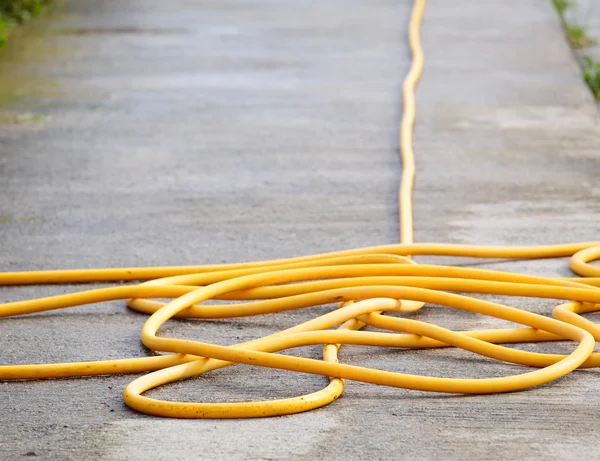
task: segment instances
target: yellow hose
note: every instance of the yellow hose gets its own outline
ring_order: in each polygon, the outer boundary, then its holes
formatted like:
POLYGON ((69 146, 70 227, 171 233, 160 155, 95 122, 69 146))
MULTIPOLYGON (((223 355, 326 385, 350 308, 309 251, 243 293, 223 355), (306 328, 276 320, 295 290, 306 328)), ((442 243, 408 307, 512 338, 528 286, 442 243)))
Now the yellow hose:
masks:
POLYGON ((426 1, 415 0, 408 30, 408 38, 413 60, 403 86, 404 110, 399 134, 403 169, 399 193, 400 243, 289 259, 210 266, 131 268, 0 273, 0 285, 13 285, 138 280, 145 283, 83 291, 75 293, 0 305, 0 318, 114 300, 127 300, 128 307, 151 315, 142 328, 141 343, 154 351, 172 353, 167 355, 92 362, 0 366, 0 380, 58 378, 123 373, 148 373, 132 381, 124 391, 124 400, 131 408, 152 415, 181 418, 224 418, 261 417, 297 413, 324 406, 342 395, 345 379, 401 388, 453 393, 493 393, 515 391, 550 382, 582 367, 600 367, 600 354, 594 353, 595 340, 600 340, 600 327, 581 316, 600 309, 600 269, 589 263, 600 258, 600 242, 520 247, 504 247, 426 243, 413 244, 412 193, 415 170, 412 138, 415 115, 415 88, 423 70, 424 58, 418 35, 426 1), (235 403, 206 403, 172 402, 147 398, 142 393, 162 385, 238 363, 320 375, 329 378, 329 384, 318 392, 289 399, 235 403), (516 375, 497 378, 459 379, 395 373, 339 363, 338 350, 344 344, 398 348, 455 347, 500 361, 538 368, 516 375), (207 319, 255 316, 336 302, 340 308, 288 329, 253 341, 229 346, 158 336, 159 328, 172 317, 207 319), (550 278, 496 271, 436 265, 418 265, 410 257, 417 255, 457 256, 483 258, 546 258, 571 256, 570 267, 580 278, 550 278), (482 314, 520 324, 520 328, 463 331, 457 332, 406 317, 426 303, 482 314), (553 318, 466 296, 470 293, 557 299, 567 301, 553 309, 553 318), (578 343, 569 355, 545 354, 513 349, 500 344, 566 340, 578 343), (323 361, 276 354, 287 349, 317 344, 324 344, 323 361), (231 304, 203 304, 211 300, 243 301, 231 304), (389 332, 359 331, 366 325, 389 332), (151 298, 173 299, 166 304, 151 298))

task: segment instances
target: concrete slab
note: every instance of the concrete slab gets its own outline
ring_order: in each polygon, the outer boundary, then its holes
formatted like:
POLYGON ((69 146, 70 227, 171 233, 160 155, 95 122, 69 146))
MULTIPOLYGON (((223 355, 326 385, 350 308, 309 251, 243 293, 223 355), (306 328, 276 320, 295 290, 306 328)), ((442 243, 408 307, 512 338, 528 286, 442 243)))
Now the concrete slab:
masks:
MULTIPOLYGON (((410 65, 405 36, 410 1, 244 2, 73 0, 33 25, 0 56, 0 98, 5 116, 0 131, 0 267, 4 270, 216 263, 297 255, 397 241, 396 189, 401 169, 396 148, 402 78, 410 65)), ((427 67, 417 96, 415 234, 417 241, 505 244, 552 243, 598 239, 600 200, 597 112, 550 6, 538 1, 475 2, 430 0, 423 29, 427 67)), ((41 459, 433 459, 471 459, 540 458, 581 459, 595 449, 598 438, 598 371, 577 372, 555 383, 526 392, 491 396, 443 396, 349 383, 345 396, 327 408, 300 415, 256 421, 172 421, 138 415, 123 405, 120 394, 131 376, 0 384, 0 459, 14 460, 32 451, 41 459)), ((0 321, 0 346, 3 364, 128 357, 147 354, 137 339, 145 316, 129 312, 121 302, 0 321)), ((325 381, 317 377, 238 367, 155 390, 151 395, 179 400, 234 401, 292 396, 320 388, 325 381)), ((347 347, 340 354, 344 362, 414 373, 478 377, 502 375, 521 369, 484 360, 466 361, 461 351, 392 351, 347 347)), ((259 336, 314 316, 328 308, 227 322, 172 321, 165 332, 179 337, 206 338, 225 344, 259 336)), ((431 306, 415 316, 454 328, 489 327, 500 323, 431 306)), ((565 260, 490 263, 483 266, 552 276, 569 274, 565 260)), ((77 286, 0 288, 0 299, 15 300, 77 290, 77 286)), ((554 302, 515 298, 510 302, 536 312, 548 313, 554 302)), ((532 350, 567 351, 569 344, 527 346, 532 350)), ((320 347, 297 352, 319 358, 320 347)))

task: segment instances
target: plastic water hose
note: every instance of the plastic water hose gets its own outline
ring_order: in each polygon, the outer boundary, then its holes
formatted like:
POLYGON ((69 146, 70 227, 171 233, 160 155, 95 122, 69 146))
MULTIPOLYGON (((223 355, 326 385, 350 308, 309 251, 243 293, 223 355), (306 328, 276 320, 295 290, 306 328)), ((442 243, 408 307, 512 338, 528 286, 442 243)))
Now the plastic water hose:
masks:
POLYGON ((0 304, 0 318, 115 300, 126 300, 128 307, 150 315, 140 334, 144 346, 167 355, 88 362, 0 365, 0 381, 58 378, 125 373, 144 374, 128 384, 123 394, 126 404, 137 411, 156 416, 182 418, 232 418, 273 416, 302 412, 327 405, 342 395, 346 379, 380 385, 434 392, 480 394, 516 391, 548 383, 583 367, 600 367, 600 354, 594 353, 595 340, 600 340, 600 327, 581 316, 600 309, 600 268, 589 263, 600 258, 600 241, 557 245, 509 247, 423 243, 413 243, 412 193, 415 167, 412 139, 415 116, 415 88, 423 70, 424 60, 419 33, 426 1, 415 0, 407 33, 413 61, 403 84, 404 105, 399 143, 403 169, 399 191, 400 243, 288 259, 219 265, 21 272, 0 273, 0 285, 52 284, 103 281, 145 281, 137 284, 115 286, 44 298, 0 304), (318 392, 289 399, 230 403, 174 402, 149 398, 143 395, 147 390, 236 364, 243 364, 327 376, 328 384, 318 392), (397 373, 339 363, 338 350, 344 344, 411 349, 457 347, 481 356, 527 367, 518 375, 491 378, 459 379, 397 373), (255 340, 230 346, 166 337, 158 332, 170 318, 223 319, 267 314, 338 302, 338 309, 293 327, 255 340), (439 265, 416 264, 410 257, 422 255, 485 258, 529 259, 571 256, 570 267, 580 278, 549 278, 514 273, 439 265), (454 331, 409 317, 426 303, 482 314, 520 324, 520 328, 454 331), (552 311, 552 318, 505 305, 469 297, 469 293, 556 299, 565 301, 552 311), (515 350, 502 344, 571 340, 577 344, 568 356, 515 350), (277 354, 290 348, 323 344, 323 361, 277 354), (239 301, 229 304, 209 304, 211 300, 239 301), (168 303, 158 302, 157 298, 171 299, 168 303), (367 325, 377 331, 361 331, 367 325))

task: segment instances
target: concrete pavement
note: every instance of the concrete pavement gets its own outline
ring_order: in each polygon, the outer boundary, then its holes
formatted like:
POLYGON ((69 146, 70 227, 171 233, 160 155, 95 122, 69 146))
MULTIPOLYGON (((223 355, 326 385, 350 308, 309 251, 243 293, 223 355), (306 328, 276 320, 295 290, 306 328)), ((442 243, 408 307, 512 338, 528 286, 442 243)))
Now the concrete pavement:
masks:
MULTIPOLYGON (((410 63, 405 36, 411 1, 333 1, 328 2, 71 0, 30 26, 0 54, 0 270, 15 270, 215 263, 289 256, 398 241, 396 189, 401 170, 397 150, 401 81, 410 63)), ((415 240, 491 244, 538 244, 599 239, 600 145, 597 111, 549 4, 538 1, 477 2, 430 0, 422 30, 427 67, 417 94, 415 240)), ((0 459, 16 460, 34 452, 40 459, 431 459, 580 458, 589 456, 599 437, 599 371, 579 371, 553 384, 520 393, 471 397, 427 394, 350 382, 342 399, 316 412, 256 421, 175 421, 144 416, 125 408, 120 395, 130 376, 0 384, 0 459)), ((146 354, 138 339, 144 318, 117 302, 0 321, 1 363, 23 363, 131 357, 146 354)), ((319 377, 237 367, 153 391, 150 395, 178 400, 235 401, 293 396, 321 388, 325 380, 319 377)), ((501 375, 521 369, 484 360, 464 361, 462 351, 392 351, 346 347, 340 355, 344 362, 413 373, 477 377, 501 375)), ((324 312, 325 308, 229 322, 171 321, 164 332, 178 337, 209 338, 223 345, 260 336, 324 312)), ((493 327, 504 323, 430 306, 415 317, 453 328, 493 327)), ((529 262, 491 262, 483 267, 553 276, 570 274, 564 259, 529 262)), ((0 288, 0 300, 16 300, 78 290, 78 286, 0 288)), ((510 303, 546 314, 555 302, 514 298, 510 303)), ((526 346, 531 350, 568 351, 568 344, 526 346)), ((297 352, 319 358, 320 347, 297 352)))

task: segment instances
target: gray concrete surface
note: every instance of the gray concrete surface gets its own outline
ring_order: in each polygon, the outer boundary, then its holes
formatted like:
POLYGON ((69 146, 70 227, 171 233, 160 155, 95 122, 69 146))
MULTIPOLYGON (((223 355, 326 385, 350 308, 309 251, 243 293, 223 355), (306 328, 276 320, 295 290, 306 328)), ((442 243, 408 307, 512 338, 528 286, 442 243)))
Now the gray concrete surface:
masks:
MULTIPOLYGON (((0 269, 9 270, 211 263, 281 257, 397 241, 396 187, 401 169, 396 151, 401 81, 409 65, 405 37, 410 1, 213 1, 69 0, 50 16, 34 22, 0 54, 0 269)), ((426 70, 417 97, 415 235, 418 241, 505 244, 551 243, 599 239, 600 156, 597 112, 551 8, 545 1, 429 1, 423 30, 426 70)), ((39 459, 333 459, 567 459, 593 459, 600 430, 599 372, 580 371, 552 384, 517 394, 466 397, 419 393, 350 382, 344 397, 324 409, 294 416, 252 421, 179 421, 147 417, 125 408, 120 395, 130 376, 0 384, 0 460, 20 460, 33 451, 39 459)), ((128 357, 146 354, 137 337, 144 318, 117 302, 0 321, 1 363, 19 363, 128 357)), ((181 400, 230 401, 291 396, 321 388, 324 378, 238 367, 152 391, 153 396, 181 400)), ((491 377, 521 370, 454 351, 392 351, 347 347, 341 352, 342 361, 392 370, 448 376, 491 377)), ((164 332, 180 337, 207 338, 223 344, 246 340, 298 322, 328 309, 324 308, 228 322, 172 321, 164 332)), ((454 328, 496 326, 501 322, 430 306, 415 316, 454 328)), ((488 262, 483 267, 550 275, 568 275, 565 259, 530 262, 488 262)), ((0 300, 13 300, 78 290, 77 286, 0 288, 0 300)), ((513 298, 510 303, 547 314, 554 302, 513 298)), ((533 350, 567 351, 567 344, 523 346, 533 350)), ((319 347, 297 353, 319 358, 319 347)))

